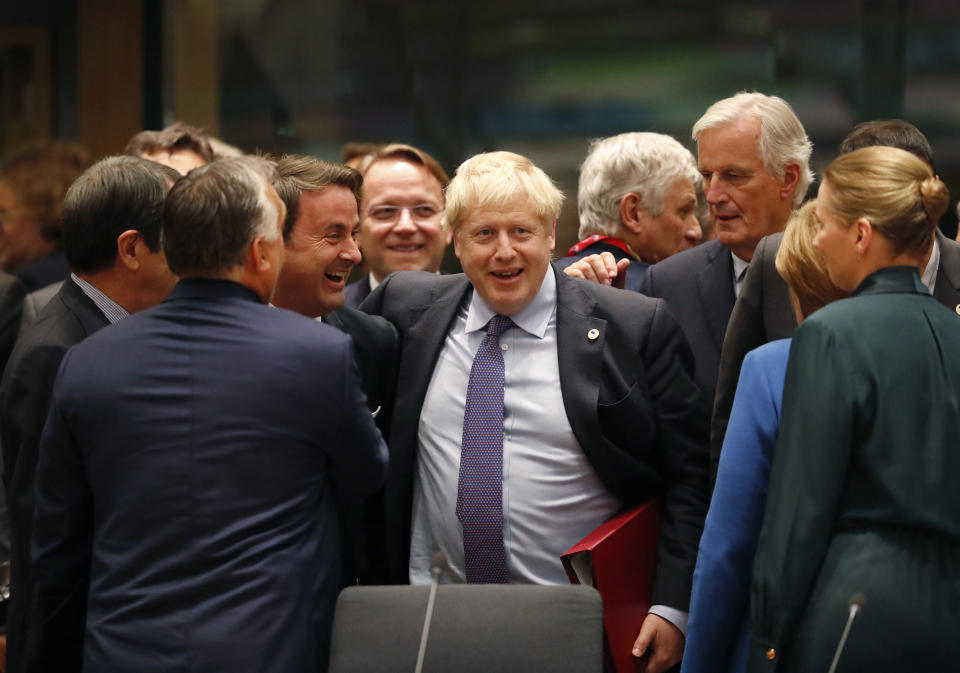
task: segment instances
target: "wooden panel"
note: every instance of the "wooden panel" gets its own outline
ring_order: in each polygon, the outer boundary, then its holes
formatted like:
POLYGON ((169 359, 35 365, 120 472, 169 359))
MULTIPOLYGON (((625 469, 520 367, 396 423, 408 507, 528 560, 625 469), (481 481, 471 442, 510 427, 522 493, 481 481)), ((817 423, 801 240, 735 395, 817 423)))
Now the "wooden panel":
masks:
POLYGON ((95 157, 120 153, 131 136, 142 129, 142 23, 140 2, 128 0, 85 0, 77 3, 78 87, 78 140, 86 146, 95 157))
POLYGON ((174 119, 202 128, 208 135, 217 136, 219 132, 219 41, 217 3, 205 0, 177 0, 167 3, 164 30, 167 83, 165 90, 169 100, 165 107, 173 111, 174 119))

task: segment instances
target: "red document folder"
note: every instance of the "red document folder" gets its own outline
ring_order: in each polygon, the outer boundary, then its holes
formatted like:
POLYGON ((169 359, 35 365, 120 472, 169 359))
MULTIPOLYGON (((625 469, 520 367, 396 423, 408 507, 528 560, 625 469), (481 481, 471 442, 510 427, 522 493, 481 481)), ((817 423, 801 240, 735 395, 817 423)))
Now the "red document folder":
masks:
POLYGON ((656 568, 661 506, 658 498, 621 513, 602 524, 560 557, 570 582, 593 586, 602 594, 606 668, 621 673, 634 673, 635 669, 632 648, 643 620, 649 610, 656 568))

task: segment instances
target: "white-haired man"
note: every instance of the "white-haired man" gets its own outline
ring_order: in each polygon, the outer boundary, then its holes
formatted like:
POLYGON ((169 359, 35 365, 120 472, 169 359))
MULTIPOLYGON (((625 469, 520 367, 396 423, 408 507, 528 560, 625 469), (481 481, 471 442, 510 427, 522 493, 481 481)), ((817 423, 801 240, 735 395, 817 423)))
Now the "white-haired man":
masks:
POLYGON ((391 465, 385 495, 387 561, 392 582, 430 583, 430 557, 439 549, 449 561, 448 581, 568 583, 558 556, 621 507, 662 494, 664 506, 653 609, 638 627, 637 656, 653 651, 645 670, 658 673, 680 660, 696 548, 707 502, 705 419, 699 415, 691 354, 676 323, 660 301, 570 278, 550 267, 556 224, 563 196, 546 175, 526 158, 505 151, 475 156, 461 165, 447 189, 444 219, 465 273, 448 276, 402 270, 388 277, 364 302, 362 309, 388 318, 400 331, 402 347, 395 412, 389 434, 391 465))
POLYGON ((787 102, 780 98, 759 93, 741 93, 713 104, 693 127, 693 138, 698 142, 698 164, 709 209, 717 230, 717 239, 678 254, 649 268, 640 290, 649 296, 666 299, 690 343, 696 359, 696 380, 702 392, 704 417, 709 417, 712 410, 722 344, 730 315, 748 265, 761 238, 783 230, 791 213, 802 201, 813 176, 808 164, 812 146, 800 122, 787 102))
MULTIPOLYGON (((693 155, 673 138, 659 133, 633 132, 610 137, 594 142, 581 168, 578 194, 579 242, 570 249, 567 257, 557 262, 558 266, 565 268, 590 255, 608 252, 625 272, 624 287, 637 291, 648 266, 700 243, 702 231, 696 216, 697 198, 696 189, 701 179, 693 155)), ((575 267, 569 275, 585 277, 592 269, 575 267)))

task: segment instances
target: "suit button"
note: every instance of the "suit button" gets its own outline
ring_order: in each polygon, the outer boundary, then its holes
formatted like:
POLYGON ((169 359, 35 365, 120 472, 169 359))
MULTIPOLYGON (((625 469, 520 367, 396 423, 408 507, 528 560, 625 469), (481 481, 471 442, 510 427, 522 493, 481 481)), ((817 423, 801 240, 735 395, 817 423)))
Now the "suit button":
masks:
POLYGON ((766 657, 767 657, 769 661, 775 659, 776 654, 775 649, 771 648, 769 649, 768 649, 766 653, 766 657))

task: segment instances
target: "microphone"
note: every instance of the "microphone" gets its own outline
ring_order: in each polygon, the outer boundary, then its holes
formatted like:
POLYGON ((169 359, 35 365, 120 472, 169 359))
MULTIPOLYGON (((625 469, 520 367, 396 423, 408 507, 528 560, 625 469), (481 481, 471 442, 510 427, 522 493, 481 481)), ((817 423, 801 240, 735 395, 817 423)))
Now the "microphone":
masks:
POLYGON ((849 612, 847 621, 828 673, 835 673, 841 654, 845 646, 846 641, 854 619, 863 608, 866 603, 866 597, 863 593, 857 592, 852 595, 849 602, 849 612))
POLYGON ((432 555, 430 569, 432 580, 421 638, 415 670, 415 673, 422 673, 423 662, 434 608, 436 594, 439 582, 439 578, 442 573, 447 567, 447 560, 445 556, 441 551, 437 551, 432 555))

